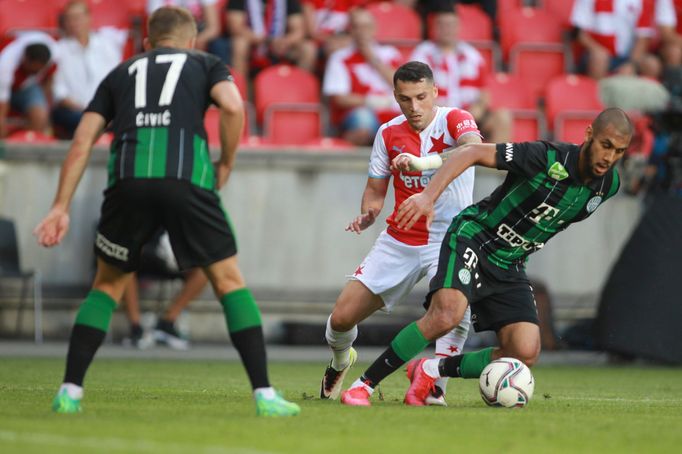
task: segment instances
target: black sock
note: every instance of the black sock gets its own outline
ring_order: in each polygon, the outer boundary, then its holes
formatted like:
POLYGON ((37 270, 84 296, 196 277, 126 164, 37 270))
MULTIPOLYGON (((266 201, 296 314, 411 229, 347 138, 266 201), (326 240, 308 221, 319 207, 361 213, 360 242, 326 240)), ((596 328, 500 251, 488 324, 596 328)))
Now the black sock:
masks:
POLYGON ((230 336, 234 347, 238 350, 243 364, 246 370, 253 389, 270 386, 267 371, 265 344, 261 325, 234 332, 230 332, 230 336))
POLYGON ((79 324, 75 324, 72 330, 68 349, 65 374, 64 379, 64 383, 72 383, 82 387, 85 374, 96 352, 103 342, 107 332, 88 326, 79 324))
POLYGON ((462 377, 460 367, 463 355, 458 355, 450 357, 443 358, 439 361, 438 368, 439 373, 441 376, 454 377, 462 377))
POLYGON ((396 353, 391 345, 365 372, 362 376, 361 379, 364 383, 373 388, 383 379, 398 369, 405 363, 396 353))

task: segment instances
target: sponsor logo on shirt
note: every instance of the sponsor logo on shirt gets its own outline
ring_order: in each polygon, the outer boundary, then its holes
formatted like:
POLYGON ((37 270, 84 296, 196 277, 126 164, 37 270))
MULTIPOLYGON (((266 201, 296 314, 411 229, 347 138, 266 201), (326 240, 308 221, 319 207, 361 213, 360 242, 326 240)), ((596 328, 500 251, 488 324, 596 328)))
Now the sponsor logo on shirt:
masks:
POLYGON ((431 177, 429 176, 415 176, 405 175, 401 173, 400 178, 403 182, 406 188, 412 189, 413 188, 425 188, 430 181, 431 177))
POLYGON ((528 251, 541 249, 544 245, 544 243, 538 243, 527 240, 517 233, 510 227, 503 223, 498 227, 497 235, 508 243, 511 247, 520 247, 528 251))
POLYGON ((548 172, 549 176, 554 179, 560 181, 567 178, 569 175, 567 171, 563 165, 559 162, 555 162, 550 168, 548 172))
POLYGON ((506 143, 505 148, 505 161, 510 163, 513 159, 513 144, 511 143, 506 143))
POLYGON ((403 147, 398 147, 394 145, 393 147, 392 145, 392 151, 395 151, 400 154, 403 153, 404 148, 405 150, 405 145, 401 146, 403 147))
POLYGON ((128 261, 129 250, 127 248, 112 242, 106 238, 100 233, 97 233, 96 242, 96 247, 105 254, 111 257, 119 260, 124 262, 128 261))

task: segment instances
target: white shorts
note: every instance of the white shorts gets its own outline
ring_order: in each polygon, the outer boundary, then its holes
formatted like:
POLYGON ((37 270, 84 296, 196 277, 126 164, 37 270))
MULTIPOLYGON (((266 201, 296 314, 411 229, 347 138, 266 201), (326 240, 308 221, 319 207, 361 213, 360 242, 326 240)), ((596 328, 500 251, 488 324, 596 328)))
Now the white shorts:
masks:
POLYGON ((379 236, 368 254, 353 275, 348 276, 348 278, 360 281, 373 293, 380 296, 384 303, 386 312, 390 312, 395 305, 405 299, 415 285, 425 276, 430 280, 437 272, 438 259, 441 243, 435 242, 420 246, 413 246, 402 243, 391 236, 384 229, 379 236))

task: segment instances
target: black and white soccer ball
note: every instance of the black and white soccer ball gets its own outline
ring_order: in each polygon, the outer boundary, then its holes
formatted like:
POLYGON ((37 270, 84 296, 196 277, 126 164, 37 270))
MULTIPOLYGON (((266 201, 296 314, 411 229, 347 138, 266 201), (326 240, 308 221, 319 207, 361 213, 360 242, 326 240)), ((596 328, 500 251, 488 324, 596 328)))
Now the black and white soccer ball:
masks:
POLYGON ((485 367, 480 376, 479 383, 481 396, 485 403, 490 406, 515 407, 522 407, 528 404, 533 395, 535 382, 534 378, 529 368, 519 360, 511 357, 505 357, 493 361, 485 367))

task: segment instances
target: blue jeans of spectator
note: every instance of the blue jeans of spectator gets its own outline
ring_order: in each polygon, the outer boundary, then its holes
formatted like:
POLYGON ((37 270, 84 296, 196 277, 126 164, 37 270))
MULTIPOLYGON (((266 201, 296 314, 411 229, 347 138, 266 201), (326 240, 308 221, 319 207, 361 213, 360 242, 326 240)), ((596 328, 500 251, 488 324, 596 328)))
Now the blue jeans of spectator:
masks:
POLYGON ((207 52, 217 56, 221 59, 224 64, 231 64, 232 50, 232 45, 229 37, 225 36, 219 36, 207 44, 207 52))
POLYGON ((380 126, 378 117, 373 110, 367 107, 357 107, 346 114, 341 124, 341 129, 343 132, 355 130, 367 130, 372 135, 376 134, 380 126))
POLYGON ((53 124, 61 129, 64 133, 59 135, 66 139, 72 138, 82 116, 83 112, 79 110, 75 110, 62 106, 56 106, 51 113, 51 119, 53 124))
POLYGON ((41 86, 37 84, 33 84, 11 93, 10 104, 12 109, 22 114, 26 114, 31 109, 35 107, 42 107, 47 109, 47 100, 41 86))

